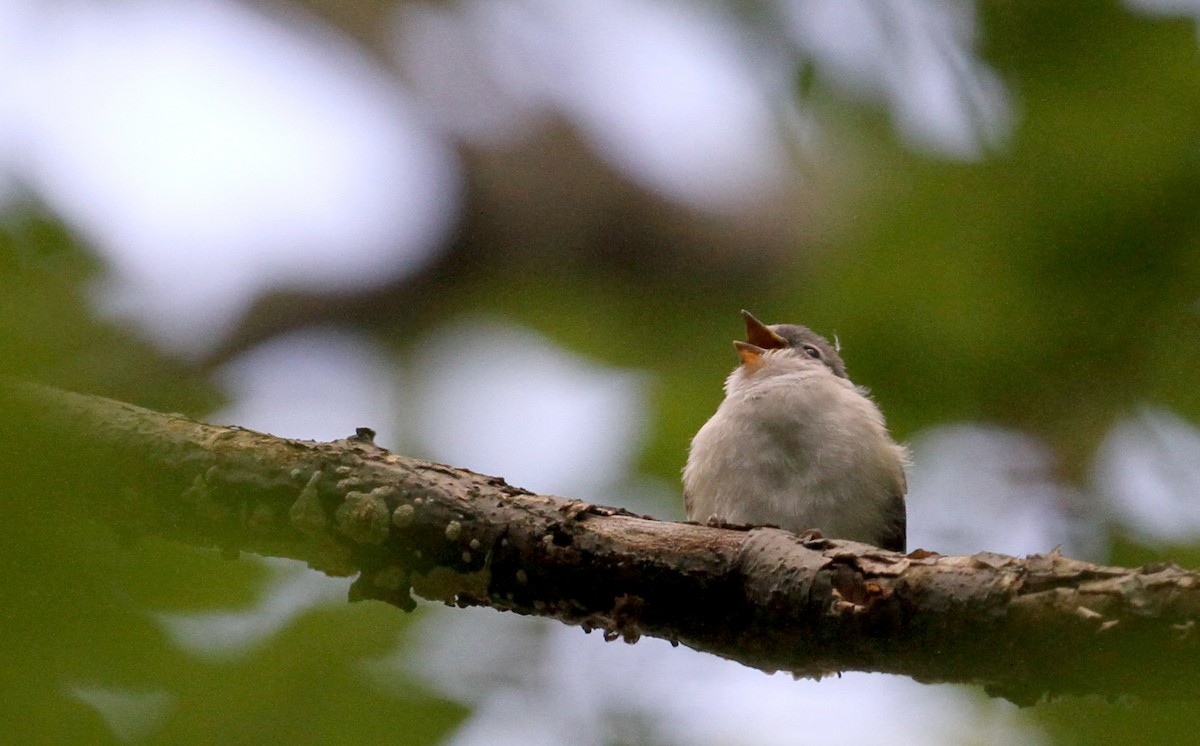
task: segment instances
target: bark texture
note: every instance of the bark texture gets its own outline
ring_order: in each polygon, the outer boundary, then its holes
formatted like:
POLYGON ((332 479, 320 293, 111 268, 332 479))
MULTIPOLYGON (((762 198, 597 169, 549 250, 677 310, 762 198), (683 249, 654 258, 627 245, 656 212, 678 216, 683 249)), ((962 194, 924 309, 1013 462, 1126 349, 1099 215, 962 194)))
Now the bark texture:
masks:
POLYGON ((1052 554, 1020 558, 994 554, 943 556, 922 550, 903 555, 845 541, 809 540, 772 528, 738 530, 664 521, 510 486, 503 479, 401 456, 373 445, 370 430, 330 443, 288 440, 238 428, 207 425, 179 415, 162 414, 110 400, 17 383, 3 394, 42 424, 52 423, 73 457, 138 464, 111 493, 120 497, 89 509, 126 528, 220 549, 294 558, 331 575, 356 575, 351 600, 378 599, 409 611, 416 596, 457 606, 479 605, 553 618, 631 642, 645 634, 766 669, 810 676, 853 670, 903 674, 920 681, 971 683, 1022 704, 1063 693, 1192 698, 1200 696, 1200 575, 1168 564, 1131 569, 1095 565, 1052 554))

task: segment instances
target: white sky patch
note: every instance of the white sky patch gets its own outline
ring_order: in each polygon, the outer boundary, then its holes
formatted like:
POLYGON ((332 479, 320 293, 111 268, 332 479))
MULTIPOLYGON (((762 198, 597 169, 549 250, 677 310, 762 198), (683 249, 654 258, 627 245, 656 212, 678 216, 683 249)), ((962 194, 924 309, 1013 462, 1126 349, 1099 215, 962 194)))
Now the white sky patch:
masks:
POLYGON ((406 3, 398 10, 396 53, 428 106, 449 130, 489 145, 522 137, 553 112, 568 118, 599 155, 633 180, 676 201, 713 211, 737 210, 771 196, 789 177, 792 165, 772 108, 779 105, 777 83, 788 76, 779 61, 763 65, 763 52, 738 33, 738 23, 716 4, 634 0, 521 0, 505 3, 468 0, 449 6, 406 3))
POLYGON ((1134 11, 1149 15, 1170 16, 1178 15, 1183 16, 1191 16, 1200 24, 1200 0, 1125 0, 1125 6, 1134 11))
POLYGON ((78 684, 68 687, 67 693, 72 697, 90 706, 100 715, 115 737, 120 741, 128 743, 143 741, 158 732, 167 721, 176 704, 175 696, 165 691, 152 691, 140 692, 127 689, 78 684))
POLYGON ((272 286, 343 288, 387 280, 425 263, 456 216, 458 165, 444 145, 428 134, 395 82, 370 62, 351 42, 329 31, 281 22, 226 0, 96 3, 70 1, 11 5, 8 16, 18 29, 4 34, 9 100, 4 109, 15 143, 15 172, 98 248, 116 270, 98 297, 104 307, 137 320, 164 342, 180 348, 211 342, 260 290, 272 286))
POLYGON ((984 550, 1020 556, 1048 552, 1059 546, 1068 556, 1102 558, 1103 550, 1097 544, 1095 527, 1086 526, 1077 511, 1083 498, 1078 491, 1055 480, 1053 451, 1035 437, 1014 430, 975 424, 938 426, 922 432, 911 444, 914 465, 909 474, 908 514, 909 548, 924 548, 946 554, 973 554, 984 550))
POLYGON ((356 427, 369 427, 377 431, 377 442, 385 448, 397 441, 396 422, 399 408, 394 360, 368 338, 353 332, 327 326, 290 332, 254 348, 227 364, 218 372, 217 379, 233 400, 229 406, 209 416, 210 421, 237 425, 283 437, 329 441, 354 435, 356 427))
POLYGON ((900 677, 854 673, 818 681, 795 681, 784 673, 772 676, 742 665, 645 637, 635 645, 604 642, 601 636, 556 623, 486 610, 429 608, 394 656, 366 662, 364 672, 381 683, 402 679, 399 672, 415 673, 444 695, 472 707, 471 715, 447 743, 456 746, 549 746, 553 744, 670 743, 722 746, 767 746, 802 743, 833 743, 851 746, 895 746, 899 744, 1041 744, 1046 739, 1013 705, 977 695, 965 687, 922 685, 900 677))
POLYGON ((1111 431, 1097 454, 1093 479, 1097 492, 1107 499, 1110 519, 1147 544, 1175 543, 1193 543, 1200 535, 1200 429, 1172 413, 1161 409, 1146 408, 1120 422, 1111 431))
POLYGON ((911 145, 944 156, 969 159, 1003 146, 1014 127, 1013 105, 1000 77, 977 56, 975 49, 979 33, 974 3, 957 0, 907 0, 885 3, 868 0, 779 0, 788 31, 801 55, 812 59, 820 75, 837 88, 865 97, 880 99, 889 107, 898 132, 911 145))
POLYGON ((250 558, 246 560, 261 562, 275 571, 253 608, 232 611, 204 612, 159 612, 154 617, 178 647, 200 657, 220 659, 235 658, 266 642, 305 611, 325 605, 345 603, 351 580, 347 578, 334 578, 312 570, 302 562, 275 558, 250 558))
POLYGON ((511 483, 536 491, 600 500, 610 486, 627 475, 640 448, 646 420, 646 379, 643 374, 604 366, 576 356, 528 330, 478 316, 439 328, 413 346, 413 421, 417 438, 433 459, 486 473, 502 475, 511 483))

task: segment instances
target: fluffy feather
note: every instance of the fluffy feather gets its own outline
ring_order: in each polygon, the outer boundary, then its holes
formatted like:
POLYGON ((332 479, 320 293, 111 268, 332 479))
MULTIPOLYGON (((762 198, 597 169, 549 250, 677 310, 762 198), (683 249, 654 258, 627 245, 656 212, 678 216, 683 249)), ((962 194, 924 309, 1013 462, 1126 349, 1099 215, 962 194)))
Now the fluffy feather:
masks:
POLYGON ((743 363, 726 380, 724 402, 693 439, 683 477, 688 518, 692 520, 757 525, 768 524, 796 532, 817 529, 826 537, 856 540, 903 552, 905 545, 906 450, 889 437, 883 416, 864 388, 853 385, 836 350, 821 337, 802 326, 784 325, 766 327, 745 313, 750 340, 768 341, 756 324, 777 336, 775 349, 761 349, 752 364, 743 363))

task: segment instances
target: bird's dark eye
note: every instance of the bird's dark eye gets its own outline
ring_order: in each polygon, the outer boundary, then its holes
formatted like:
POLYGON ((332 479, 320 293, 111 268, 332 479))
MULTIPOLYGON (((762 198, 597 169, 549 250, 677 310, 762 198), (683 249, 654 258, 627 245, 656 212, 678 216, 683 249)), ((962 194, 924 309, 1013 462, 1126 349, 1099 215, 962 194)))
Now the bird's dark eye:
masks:
POLYGON ((810 344, 806 344, 802 346, 804 351, 809 357, 816 359, 821 359, 821 354, 818 348, 810 344))

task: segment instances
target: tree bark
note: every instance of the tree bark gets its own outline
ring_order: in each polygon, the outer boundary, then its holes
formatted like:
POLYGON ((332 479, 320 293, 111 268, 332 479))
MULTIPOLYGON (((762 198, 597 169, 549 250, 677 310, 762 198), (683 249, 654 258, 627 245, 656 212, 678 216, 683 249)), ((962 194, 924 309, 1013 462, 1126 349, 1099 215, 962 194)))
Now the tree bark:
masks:
POLYGON ((1052 554, 1019 558, 989 553, 948 557, 921 550, 904 555, 846 541, 806 540, 773 528, 731 529, 670 522, 513 487, 500 478, 393 454, 372 444, 370 430, 330 443, 289 440, 234 427, 219 427, 106 399, 25 384, 5 385, 3 395, 41 425, 50 424, 73 458, 90 460, 104 477, 120 480, 107 493, 121 496, 86 508, 127 529, 223 549, 299 559, 330 575, 357 575, 350 600, 377 599, 411 611, 415 596, 459 606, 477 605, 553 618, 631 642, 647 634, 763 669, 810 677, 851 670, 902 674, 923 682, 971 683, 1022 704, 1059 694, 1135 695, 1191 699, 1200 697, 1200 647, 1195 622, 1200 613, 1200 575, 1168 564, 1131 569, 1096 565, 1052 554), (138 468, 102 471, 112 463, 133 464, 138 468))

